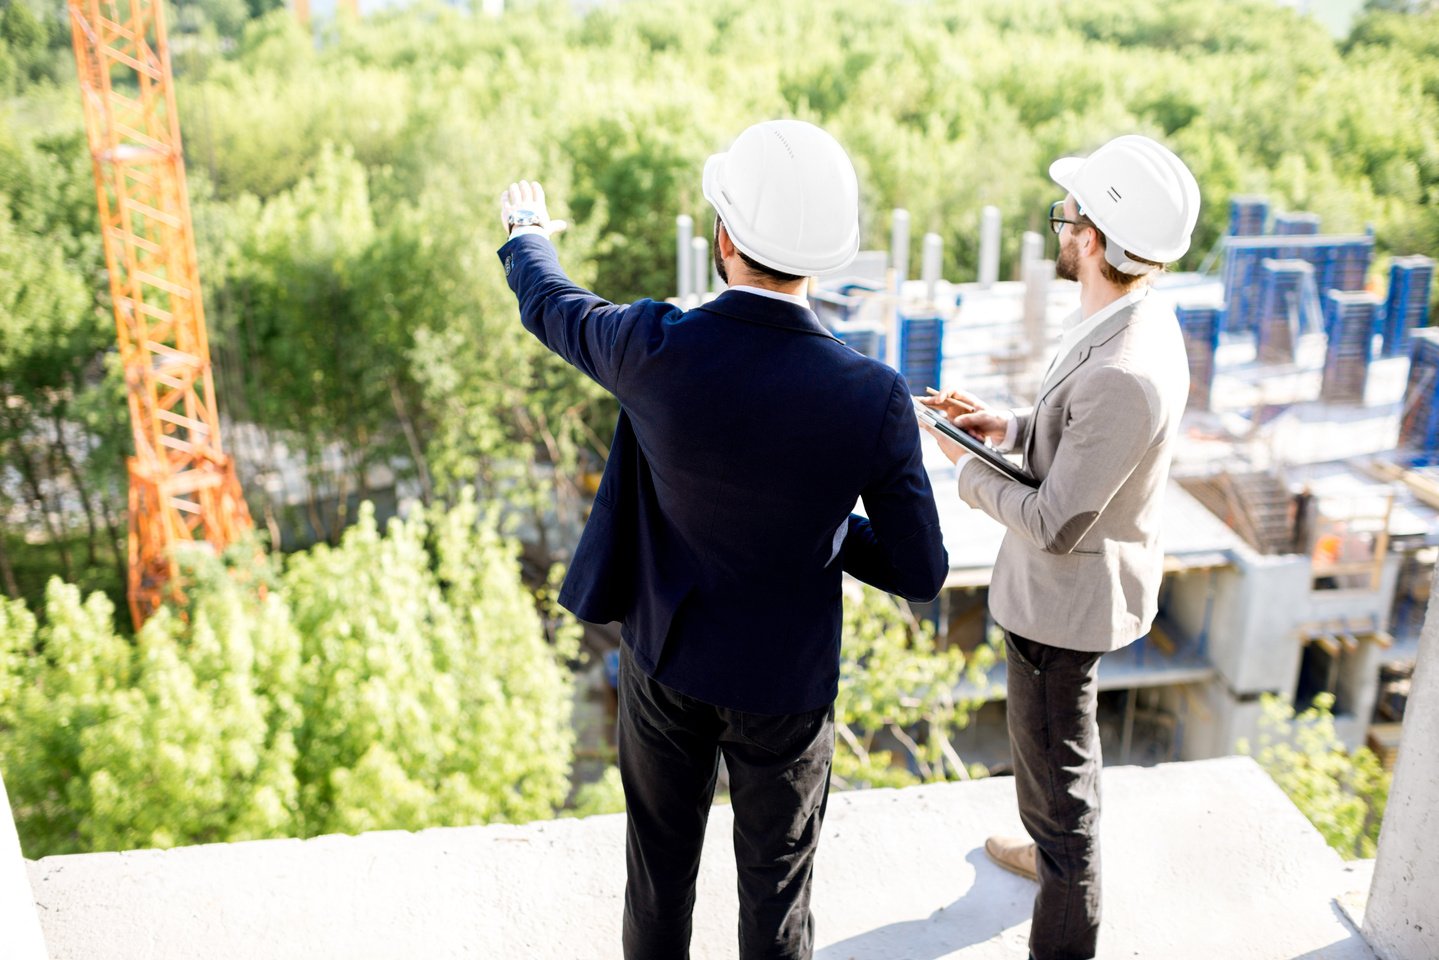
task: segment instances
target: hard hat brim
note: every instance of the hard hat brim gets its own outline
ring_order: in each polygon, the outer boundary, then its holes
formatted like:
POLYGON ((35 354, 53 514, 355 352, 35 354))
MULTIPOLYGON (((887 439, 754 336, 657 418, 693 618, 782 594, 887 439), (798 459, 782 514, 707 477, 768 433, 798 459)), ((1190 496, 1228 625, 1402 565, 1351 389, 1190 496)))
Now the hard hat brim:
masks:
POLYGON ((1069 190, 1074 176, 1082 166, 1085 158, 1075 157, 1063 157, 1054 161, 1049 168, 1049 175, 1053 181, 1069 190))

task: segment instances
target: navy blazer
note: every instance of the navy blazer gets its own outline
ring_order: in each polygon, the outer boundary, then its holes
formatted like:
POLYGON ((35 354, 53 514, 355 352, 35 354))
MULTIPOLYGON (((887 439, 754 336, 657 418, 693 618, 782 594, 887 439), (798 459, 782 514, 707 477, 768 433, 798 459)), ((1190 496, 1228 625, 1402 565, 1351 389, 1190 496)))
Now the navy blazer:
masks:
POLYGON ((526 328, 546 346, 617 396, 622 408, 598 493, 561 591, 560 603, 584 621, 623 621, 622 635, 644 672, 679 692, 717 706, 761 714, 797 713, 828 706, 837 693, 841 626, 841 569, 876 587, 922 602, 937 596, 948 571, 931 485, 922 467, 919 432, 906 383, 894 370, 841 344, 802 306, 735 290, 689 312, 652 299, 616 306, 574 284, 563 271, 551 242, 534 234, 513 238, 498 251, 526 328), (870 519, 850 513, 861 496, 870 519))

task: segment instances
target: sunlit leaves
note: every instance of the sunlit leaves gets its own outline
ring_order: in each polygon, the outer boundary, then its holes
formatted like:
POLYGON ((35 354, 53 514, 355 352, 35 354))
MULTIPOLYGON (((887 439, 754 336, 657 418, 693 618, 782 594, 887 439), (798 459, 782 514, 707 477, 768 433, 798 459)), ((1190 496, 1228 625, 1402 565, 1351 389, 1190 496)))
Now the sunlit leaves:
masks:
MULTIPOLYGON (((1347 752, 1335 733, 1332 694, 1321 694, 1310 708, 1297 715, 1293 707, 1276 697, 1265 695, 1254 757, 1332 846, 1347 858, 1374 858, 1380 829, 1393 775, 1383 770, 1377 756, 1366 747, 1347 752)), ((1239 751, 1249 753, 1252 745, 1242 741, 1239 751)))
POLYGON ((163 610, 132 641, 116 634, 109 601, 53 581, 41 626, 21 603, 0 600, 0 756, 27 855, 344 832, 525 820, 550 816, 566 797, 571 750, 569 675, 519 578, 513 550, 467 494, 454 509, 394 522, 381 534, 367 509, 337 547, 297 556, 279 578, 251 553, 230 557, 253 576, 236 578, 214 558, 192 557, 186 563, 189 604, 183 616, 163 610), (258 580, 272 583, 261 598, 252 585, 258 580))

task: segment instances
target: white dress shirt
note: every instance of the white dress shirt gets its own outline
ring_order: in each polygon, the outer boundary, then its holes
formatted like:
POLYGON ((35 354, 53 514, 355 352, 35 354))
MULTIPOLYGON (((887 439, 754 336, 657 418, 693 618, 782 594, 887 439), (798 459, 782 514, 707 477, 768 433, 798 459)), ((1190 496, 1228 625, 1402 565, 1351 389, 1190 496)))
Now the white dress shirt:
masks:
MULTIPOLYGON (((1039 392, 1042 396, 1051 374, 1061 367, 1070 354, 1091 335, 1103 322, 1123 309, 1140 302, 1149 294, 1150 285, 1146 283, 1084 318, 1078 309, 1064 319, 1062 340, 1047 370, 1039 392)), ((1001 453, 1012 453, 1018 440, 1017 432, 1018 424, 1014 410, 1010 409, 998 412, 1006 421, 1005 437, 996 447, 1001 453)), ((967 453, 956 462, 957 474, 976 455, 967 453)))
MULTIPOLYGON (((1040 391, 1042 396, 1049 377, 1079 344, 1083 342, 1107 319, 1123 309, 1142 300, 1148 295, 1150 288, 1149 284, 1142 284, 1135 290, 1103 307, 1085 319, 1078 309, 1063 320, 1063 334, 1059 347, 1046 372, 1040 391)), ((1001 413, 1007 420, 1005 437, 998 447, 1001 452, 1012 452, 1017 440, 1017 421, 1013 410, 1006 410, 1001 413)))
POLYGON ((760 296, 791 303, 803 307, 807 310, 811 309, 808 299, 804 296, 788 294, 773 290, 747 285, 732 285, 727 288, 728 290, 744 292, 760 296))

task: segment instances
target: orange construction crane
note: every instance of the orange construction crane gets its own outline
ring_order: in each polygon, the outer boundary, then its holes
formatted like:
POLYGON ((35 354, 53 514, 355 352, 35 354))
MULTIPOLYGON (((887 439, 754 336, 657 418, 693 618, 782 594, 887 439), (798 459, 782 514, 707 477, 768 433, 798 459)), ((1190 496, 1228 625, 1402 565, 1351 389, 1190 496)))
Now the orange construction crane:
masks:
POLYGON ((231 458, 223 452, 198 272, 164 14, 160 0, 67 0, 98 198, 101 226, 136 450, 129 462, 129 601, 136 628, 169 596, 179 600, 176 554, 182 544, 203 541, 219 552, 253 526, 231 458))

